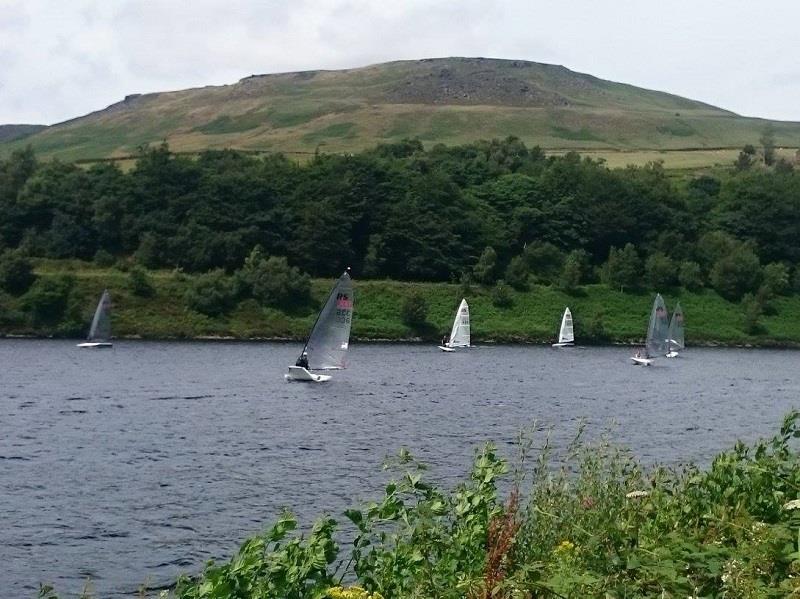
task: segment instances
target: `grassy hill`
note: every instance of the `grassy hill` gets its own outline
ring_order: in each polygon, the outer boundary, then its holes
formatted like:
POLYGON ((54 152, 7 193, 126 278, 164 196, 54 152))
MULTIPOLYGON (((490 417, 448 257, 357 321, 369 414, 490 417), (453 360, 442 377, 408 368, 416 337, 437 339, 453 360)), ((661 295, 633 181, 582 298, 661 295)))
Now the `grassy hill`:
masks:
MULTIPOLYGON (((228 147, 247 150, 311 153, 318 149, 330 152, 347 152, 415 136, 427 144, 452 144, 511 135, 549 149, 630 150, 668 150, 734 148, 756 142, 767 121, 744 117, 697 101, 600 79, 559 66, 523 61, 476 58, 443 58, 394 62, 340 71, 313 71, 252 76, 230 85, 130 96, 107 108, 45 129, 20 140, 4 141, 0 138, 0 155, 30 143, 39 154, 68 160, 128 156, 141 145, 166 140, 176 152, 228 147)), ((800 122, 774 122, 777 145, 797 146, 800 135, 800 122)))
MULTIPOLYGON (((528 292, 511 291, 512 305, 500 308, 493 304, 490 290, 476 285, 467 291, 459 285, 443 283, 415 283, 380 280, 357 280, 353 337, 362 340, 393 340, 423 338, 435 343, 450 329, 454 311, 463 296, 470 302, 474 342, 546 343, 554 340, 565 305, 571 307, 575 320, 576 335, 580 343, 635 343, 643 340, 653 300, 652 293, 624 293, 599 284, 584 286, 572 295, 548 286, 535 286, 528 292), (414 293, 423 296, 428 306, 427 328, 412 330, 402 322, 401 311, 405 298, 414 293)), ((113 305, 113 328, 115 337, 174 338, 228 337, 241 339, 264 338, 304 339, 333 283, 321 278, 313 281, 314 304, 288 312, 262 306, 252 299, 241 300, 230 312, 217 317, 206 316, 190 309, 184 298, 195 276, 165 270, 148 273, 155 292, 150 298, 134 295, 130 274, 113 268, 102 268, 80 261, 40 260, 36 272, 44 279, 70 274, 76 281, 71 301, 80 312, 75 323, 33 323, 23 316, 24 297, 14 298, 0 293, 0 335, 79 336, 84 335, 103 289, 110 289, 113 305)), ((680 300, 687 316, 687 340, 690 345, 712 344, 796 347, 800 342, 800 296, 779 297, 772 300, 772 314, 761 317, 761 333, 752 336, 744 331, 744 306, 726 301, 711 290, 692 292, 682 289, 661 290, 670 309, 680 300)))

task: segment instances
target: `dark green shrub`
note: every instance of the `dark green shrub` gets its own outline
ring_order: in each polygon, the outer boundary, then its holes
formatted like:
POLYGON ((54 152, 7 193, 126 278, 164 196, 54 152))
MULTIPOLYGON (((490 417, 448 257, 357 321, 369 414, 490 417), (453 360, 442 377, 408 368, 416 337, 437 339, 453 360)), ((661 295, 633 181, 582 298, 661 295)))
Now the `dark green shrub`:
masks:
POLYGON ((93 260, 94 264, 98 266, 103 268, 107 268, 111 267, 115 264, 116 260, 114 256, 106 250, 101 248, 95 254, 93 260))
POLYGON ((558 279, 558 287, 567 292, 572 292, 582 283, 589 269, 589 254, 583 250, 574 250, 567 255, 564 261, 561 273, 558 279))
POLYGON ((669 257, 660 252, 656 252, 648 257, 645 262, 645 282, 649 285, 651 289, 659 289, 668 288, 674 286, 677 281, 676 265, 669 257))
POLYGON ((549 284, 555 282, 558 278, 561 272, 565 258, 564 254, 554 244, 547 242, 535 242, 527 245, 523 252, 523 257, 528 267, 529 271, 537 282, 549 284))
POLYGON ((234 307, 236 300, 236 296, 233 283, 221 268, 196 277, 186 292, 185 300, 189 308, 208 316, 214 317, 224 314, 234 307))
POLYGON ((505 272, 505 281, 513 288, 520 291, 524 291, 529 289, 529 274, 527 264, 522 256, 517 256, 512 258, 505 272))
POLYGON ((56 277, 39 278, 22 298, 22 307, 30 316, 33 326, 51 326, 58 325, 67 314, 67 310, 70 304, 69 299, 75 283, 75 278, 69 274, 56 277))
POLYGON ((727 254, 718 259, 711 270, 710 277, 711 284, 720 295, 732 301, 739 300, 745 293, 757 291, 762 278, 762 270, 759 259, 750 248, 740 244, 727 254))
POLYGON ((784 263, 770 263, 765 266, 763 270, 763 285, 769 290, 771 294, 778 295, 784 295, 790 290, 790 284, 789 269, 784 263))
POLYGON ((678 282, 685 288, 691 290, 696 290, 702 288, 704 285, 704 280, 701 268, 697 262, 689 261, 685 261, 680 264, 678 272, 678 282))
POLYGON ((609 256, 607 261, 603 267, 601 276, 604 283, 610 287, 617 288, 624 290, 625 288, 636 287, 639 281, 641 270, 641 261, 634 246, 629 243, 621 250, 614 247, 610 248, 609 256))
POLYGON ((513 297, 509 288, 503 280, 498 280, 491 293, 491 300, 494 306, 503 309, 511 307, 513 304, 513 297))
POLYGON ((135 265, 130 271, 128 276, 130 289, 133 294, 139 297, 151 297, 156 293, 149 276, 145 270, 135 265))
POLYGON ((422 327, 427 324, 428 306, 426 299, 422 295, 417 292, 413 292, 405 298, 401 307, 401 318, 403 323, 407 326, 413 329, 422 327))
POLYGON ((486 247, 473 268, 473 276, 478 283, 485 285, 489 285, 495 282, 497 278, 497 252, 491 247, 486 247))
POLYGON ((298 269, 289 265, 286 258, 274 256, 268 257, 264 256, 259 248, 255 248, 245 261, 244 265, 236 274, 236 278, 239 294, 252 297, 261 304, 271 306, 283 308, 290 308, 309 304, 311 295, 311 281, 309 276, 298 269))
POLYGON ((31 262, 18 251, 5 251, 0 256, 0 289, 4 290, 14 295, 19 295, 27 291, 36 279, 31 262))

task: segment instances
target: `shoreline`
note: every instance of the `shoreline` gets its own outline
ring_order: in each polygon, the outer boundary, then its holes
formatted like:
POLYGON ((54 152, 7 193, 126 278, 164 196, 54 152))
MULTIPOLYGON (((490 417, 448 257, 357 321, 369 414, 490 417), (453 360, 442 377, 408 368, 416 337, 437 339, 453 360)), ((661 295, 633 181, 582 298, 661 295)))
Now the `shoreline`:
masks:
MULTIPOLYGON (((124 335, 112 337, 112 341, 182 342, 205 343, 233 342, 238 343, 301 343, 305 339, 300 337, 274 336, 259 336, 247 337, 216 335, 178 336, 156 336, 124 335)), ((795 350, 800 349, 800 342, 781 342, 770 340, 753 343, 732 343, 710 340, 688 344, 686 349, 697 348, 795 350)), ((436 344, 435 340, 418 337, 387 338, 383 337, 361 337, 353 336, 350 342, 368 344, 406 344, 419 345, 436 344)), ((484 345, 491 346, 540 346, 547 347, 552 344, 552 340, 519 339, 511 340, 478 338, 472 347, 484 345)), ((0 332, 0 340, 42 340, 85 341, 84 337, 61 336, 57 335, 21 334, 0 332)), ((587 341, 575 345, 572 349, 595 347, 635 347, 644 345, 642 341, 609 340, 604 342, 595 342, 587 341)))

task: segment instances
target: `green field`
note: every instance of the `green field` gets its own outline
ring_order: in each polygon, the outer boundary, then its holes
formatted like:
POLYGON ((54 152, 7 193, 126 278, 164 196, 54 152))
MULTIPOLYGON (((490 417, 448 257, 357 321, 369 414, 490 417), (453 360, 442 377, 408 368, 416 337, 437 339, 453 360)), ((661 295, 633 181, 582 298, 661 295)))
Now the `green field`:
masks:
MULTIPOLYGON (((674 95, 607 81, 558 66, 522 61, 469 58, 446 58, 393 62, 356 69, 252 76, 230 85, 133 96, 103 110, 53 126, 24 138, 0 143, 0 156, 30 143, 40 156, 74 161, 134 155, 140 146, 166 140, 174 151, 195 152, 210 148, 231 148, 255 151, 280 151, 289 153, 354 152, 388 142, 417 137, 430 147, 438 143, 452 145, 515 135, 527 144, 560 151, 575 149, 606 152, 707 150, 731 152, 747 143, 756 143, 768 120, 742 117, 725 110, 674 95)), ((773 122, 777 146, 796 147, 800 138, 800 122, 773 122)), ((680 160, 682 167, 713 166, 717 157, 691 153, 692 160, 680 160)), ((633 152, 620 164, 641 163, 642 157, 633 152)))
MULTIPOLYGON (((263 307, 251 299, 243 300, 228 314, 215 318, 205 316, 188 308, 183 298, 193 276, 167 271, 157 271, 150 274, 155 290, 153 298, 138 297, 131 292, 130 274, 114 269, 101 269, 80 262, 42 261, 36 271, 42 277, 73 275, 76 281, 72 300, 80 308, 79 322, 89 323, 97 300, 103 288, 109 288, 113 301, 113 329, 115 337, 172 339, 177 338, 303 339, 312 325, 318 311, 313 305, 292 313, 263 307)), ((545 343, 551 341, 557 330, 564 307, 569 306, 573 312, 578 343, 640 343, 645 333, 653 297, 650 293, 623 293, 599 284, 583 286, 573 296, 548 286, 534 286, 527 292, 512 291, 513 305, 507 308, 493 306, 489 290, 475 285, 465 295, 470 305, 474 343, 545 343)), ((454 312, 464 292, 457 284, 357 280, 353 335, 356 340, 438 340, 450 328, 454 312), (428 303, 428 326, 416 331, 403 324, 400 314, 403 302, 413 291, 422 295, 428 303)), ((687 344, 791 346, 800 344, 800 296, 778 297, 771 302, 773 314, 763 316, 760 323, 764 332, 749 336, 743 331, 744 313, 741 305, 726 301, 712 291, 692 292, 677 290, 660 290, 670 309, 679 299, 687 315, 687 344)), ((62 336, 81 336, 80 327, 34 326, 26 319, 0 325, 0 333, 7 335, 62 336)), ((324 300, 332 284, 332 280, 317 279, 312 282, 316 307, 324 300)), ((1 307, 16 313, 23 299, 5 296, 7 305, 1 307)))

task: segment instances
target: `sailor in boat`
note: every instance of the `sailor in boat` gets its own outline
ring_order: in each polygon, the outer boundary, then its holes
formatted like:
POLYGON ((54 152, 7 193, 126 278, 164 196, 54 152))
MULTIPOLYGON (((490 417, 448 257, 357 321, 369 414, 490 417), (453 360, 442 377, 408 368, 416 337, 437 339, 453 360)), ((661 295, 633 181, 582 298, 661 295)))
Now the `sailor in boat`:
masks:
POLYGON ((307 370, 309 369, 309 365, 307 356, 307 352, 304 351, 298 359, 296 363, 296 366, 304 368, 307 370))
POLYGON ((446 333, 442 338, 441 346, 446 346, 448 338, 446 333))
POLYGON ((635 352, 635 357, 637 358, 641 358, 641 351, 637 349, 636 354, 635 352))

